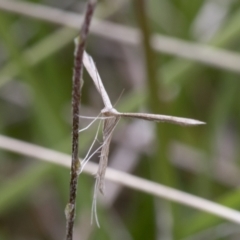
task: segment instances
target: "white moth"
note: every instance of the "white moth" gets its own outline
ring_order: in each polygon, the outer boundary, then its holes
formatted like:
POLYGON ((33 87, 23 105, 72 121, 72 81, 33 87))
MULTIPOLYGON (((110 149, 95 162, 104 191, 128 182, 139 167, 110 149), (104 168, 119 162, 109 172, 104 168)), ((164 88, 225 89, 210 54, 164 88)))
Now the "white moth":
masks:
POLYGON ((102 98, 105 107, 101 112, 104 118, 105 117, 103 125, 103 143, 101 151, 99 166, 98 171, 96 177, 96 181, 94 197, 93 204, 93 209, 92 213, 95 213, 95 217, 98 225, 99 225, 96 213, 96 190, 97 188, 103 195, 104 191, 104 178, 107 166, 108 160, 109 148, 113 132, 118 122, 121 117, 126 117, 142 119, 150 121, 163 122, 171 123, 175 124, 188 126, 195 125, 201 125, 206 123, 197 120, 179 117, 165 115, 142 113, 123 113, 119 112, 113 107, 106 91, 104 87, 97 69, 93 60, 91 56, 84 52, 83 61, 85 67, 92 79, 96 87, 102 98))
POLYGON ((188 126, 195 125, 201 125, 206 123, 197 120, 179 117, 164 115, 157 114, 139 113, 123 113, 119 112, 113 107, 106 91, 104 87, 101 79, 92 57, 85 52, 84 51, 83 62, 85 67, 92 79, 95 85, 103 100, 105 107, 101 112, 104 117, 113 117, 111 118, 105 118, 103 126, 103 144, 101 152, 100 159, 99 168, 97 174, 97 186, 101 193, 105 192, 104 191, 104 178, 108 160, 109 147, 113 131, 119 121, 120 117, 126 117, 142 119, 150 121, 163 122, 171 123, 175 124, 188 126))

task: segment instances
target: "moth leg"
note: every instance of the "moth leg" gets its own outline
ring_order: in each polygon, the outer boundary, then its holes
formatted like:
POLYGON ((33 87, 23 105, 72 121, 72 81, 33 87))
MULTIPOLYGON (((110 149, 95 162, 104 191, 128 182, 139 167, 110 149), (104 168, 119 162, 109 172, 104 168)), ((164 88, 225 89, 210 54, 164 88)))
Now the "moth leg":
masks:
MULTIPOLYGON (((84 131, 88 129, 95 121, 99 119, 99 116, 101 113, 96 117, 94 117, 94 120, 89 123, 91 124, 89 124, 84 128, 79 130, 79 133, 84 131)), ((83 118, 91 119, 91 117, 81 116, 78 117, 83 118)))
POLYGON ((92 204, 91 215, 91 225, 93 222, 93 218, 94 218, 96 223, 99 228, 100 228, 100 226, 97 214, 97 200, 98 184, 98 180, 100 179, 96 179, 95 185, 94 188, 93 200, 92 204))
POLYGON ((98 126, 98 128, 93 141, 86 155, 83 160, 82 160, 80 169, 79 170, 78 174, 80 174, 87 163, 97 151, 99 151, 102 147, 102 145, 95 150, 89 157, 89 155, 96 141, 98 141, 97 136, 98 136, 101 123, 101 120, 98 126))

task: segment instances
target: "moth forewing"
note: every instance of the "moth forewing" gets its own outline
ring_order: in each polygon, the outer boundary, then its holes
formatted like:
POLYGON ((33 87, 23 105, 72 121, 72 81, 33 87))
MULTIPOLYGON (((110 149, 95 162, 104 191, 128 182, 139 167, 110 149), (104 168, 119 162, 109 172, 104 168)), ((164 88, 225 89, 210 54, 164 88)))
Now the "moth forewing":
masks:
POLYGON ((100 158, 99 166, 98 171, 96 176, 97 186, 97 187, 102 194, 104 194, 104 179, 108 161, 108 157, 110 144, 113 133, 114 130, 120 118, 120 117, 116 116, 118 117, 107 118, 109 119, 104 120, 103 129, 103 143, 100 158))
POLYGON ((111 108, 113 107, 106 91, 103 84, 97 69, 95 64, 91 56, 84 52, 83 59, 83 63, 85 67, 92 79, 95 85, 103 100, 105 107, 111 108))
POLYGON ((121 113, 117 114, 123 117, 126 117, 142 119, 150 121, 163 122, 171 123, 173 124, 189 126, 194 125, 200 125, 205 124, 204 122, 192 119, 179 117, 172 116, 166 115, 153 114, 143 113, 121 113))
POLYGON ((100 89, 101 87, 98 81, 98 80, 100 77, 98 73, 97 69, 93 60, 92 57, 85 52, 84 53, 83 58, 83 62, 86 69, 93 80, 94 83, 98 91, 100 92, 100 89))

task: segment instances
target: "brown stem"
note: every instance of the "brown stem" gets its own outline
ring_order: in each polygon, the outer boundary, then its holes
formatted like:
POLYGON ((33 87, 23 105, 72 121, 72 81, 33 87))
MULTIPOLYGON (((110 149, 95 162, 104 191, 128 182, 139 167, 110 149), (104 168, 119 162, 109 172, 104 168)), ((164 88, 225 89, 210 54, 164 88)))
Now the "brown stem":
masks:
POLYGON ((66 229, 66 240, 72 240, 73 236, 73 229, 75 216, 76 202, 77 189, 78 181, 78 172, 80 165, 78 156, 78 152, 79 122, 79 108, 81 97, 82 75, 83 69, 83 65, 82 60, 90 25, 93 14, 95 8, 96 2, 95 0, 89 0, 87 6, 83 23, 81 30, 79 34, 77 43, 76 43, 73 75, 72 96, 72 160, 71 169, 70 186, 70 190, 69 201, 66 208, 66 216, 67 220, 66 229))

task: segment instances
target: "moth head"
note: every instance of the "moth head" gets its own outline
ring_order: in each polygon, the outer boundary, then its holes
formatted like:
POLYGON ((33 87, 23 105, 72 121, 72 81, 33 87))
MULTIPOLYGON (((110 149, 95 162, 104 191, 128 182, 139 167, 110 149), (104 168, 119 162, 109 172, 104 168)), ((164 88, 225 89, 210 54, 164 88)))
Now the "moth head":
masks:
POLYGON ((115 116, 119 114, 119 113, 116 109, 112 108, 105 107, 105 108, 101 110, 101 112, 103 115, 108 117, 109 116, 115 116))

